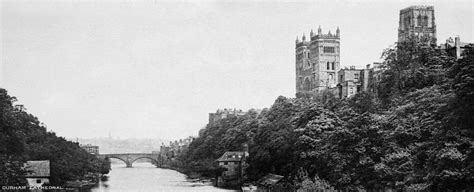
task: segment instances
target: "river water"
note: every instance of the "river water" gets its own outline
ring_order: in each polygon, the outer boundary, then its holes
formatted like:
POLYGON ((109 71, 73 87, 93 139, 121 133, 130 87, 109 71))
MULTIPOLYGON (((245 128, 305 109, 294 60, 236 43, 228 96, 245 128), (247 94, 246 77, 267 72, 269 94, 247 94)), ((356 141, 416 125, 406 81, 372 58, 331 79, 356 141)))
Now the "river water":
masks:
POLYGON ((108 179, 106 181, 102 181, 95 187, 90 190, 92 192, 143 192, 179 192, 183 191, 186 192, 190 191, 229 192, 233 192, 236 190, 228 190, 215 187, 209 182, 202 182, 189 179, 185 175, 173 170, 157 168, 153 165, 149 163, 134 163, 132 168, 126 168, 124 164, 112 164, 112 169, 108 175, 108 179))

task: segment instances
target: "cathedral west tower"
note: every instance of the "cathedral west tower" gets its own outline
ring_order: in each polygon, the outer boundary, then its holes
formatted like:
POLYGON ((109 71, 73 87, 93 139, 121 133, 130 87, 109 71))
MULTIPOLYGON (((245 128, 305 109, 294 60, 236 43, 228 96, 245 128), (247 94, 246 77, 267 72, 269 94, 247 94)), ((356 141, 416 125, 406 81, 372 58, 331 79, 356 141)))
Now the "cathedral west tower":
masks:
POLYGON ((295 65, 296 69, 296 93, 297 97, 308 94, 314 94, 329 88, 334 88, 337 83, 337 77, 336 75, 340 68, 340 31, 337 27, 336 33, 332 34, 330 30, 327 34, 323 34, 320 26, 316 34, 311 30, 310 35, 308 40, 304 34, 301 41, 297 38, 295 43, 296 47, 295 51, 296 59, 295 65))

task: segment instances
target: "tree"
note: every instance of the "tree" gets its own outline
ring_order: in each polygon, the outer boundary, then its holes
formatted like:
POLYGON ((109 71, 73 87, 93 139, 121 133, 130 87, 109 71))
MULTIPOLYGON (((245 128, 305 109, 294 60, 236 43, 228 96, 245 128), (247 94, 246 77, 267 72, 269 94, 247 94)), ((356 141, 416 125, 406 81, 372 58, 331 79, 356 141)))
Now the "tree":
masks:
POLYGON ((0 162, 2 166, 0 166, 0 184, 5 185, 22 185, 26 182, 24 178, 25 172, 23 168, 24 163, 29 160, 50 160, 50 184, 56 185, 60 185, 70 180, 82 179, 88 172, 99 172, 100 162, 95 156, 88 153, 80 148, 78 144, 68 141, 52 132, 48 132, 41 122, 37 118, 31 114, 27 113, 25 108, 20 105, 14 105, 16 99, 8 95, 6 90, 0 88, 0 162))
POLYGON ((387 106, 392 103, 398 97, 402 96, 411 91, 434 85, 441 85, 446 83, 446 70, 454 64, 454 58, 449 57, 446 53, 429 45, 424 41, 420 41, 416 38, 412 38, 411 40, 399 44, 393 48, 386 49, 383 54, 384 61, 382 66, 383 70, 381 82, 377 88, 379 95, 379 97, 384 105, 387 106))

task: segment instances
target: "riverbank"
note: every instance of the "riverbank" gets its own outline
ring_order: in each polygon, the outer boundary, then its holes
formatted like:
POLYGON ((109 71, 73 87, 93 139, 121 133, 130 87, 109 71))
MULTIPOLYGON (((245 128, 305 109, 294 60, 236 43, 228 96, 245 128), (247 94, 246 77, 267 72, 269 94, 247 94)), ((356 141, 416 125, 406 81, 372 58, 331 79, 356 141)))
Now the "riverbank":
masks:
POLYGON ((84 179, 72 181, 66 181, 65 187, 69 188, 73 188, 81 190, 85 189, 89 189, 97 185, 101 179, 102 179, 107 176, 106 175, 98 173, 90 173, 85 176, 84 179))
POLYGON ((204 181, 209 181, 214 182, 215 180, 215 178, 202 176, 203 175, 197 172, 189 171, 182 168, 173 167, 171 166, 161 166, 163 167, 158 167, 160 168, 173 170, 185 175, 190 179, 204 181))
POLYGON ((169 166, 163 166, 159 168, 174 170, 178 172, 187 176, 187 178, 191 180, 191 182, 202 183, 207 183, 218 188, 229 190, 240 190, 242 186, 226 187, 217 186, 217 178, 205 176, 198 172, 186 170, 186 169, 169 166))

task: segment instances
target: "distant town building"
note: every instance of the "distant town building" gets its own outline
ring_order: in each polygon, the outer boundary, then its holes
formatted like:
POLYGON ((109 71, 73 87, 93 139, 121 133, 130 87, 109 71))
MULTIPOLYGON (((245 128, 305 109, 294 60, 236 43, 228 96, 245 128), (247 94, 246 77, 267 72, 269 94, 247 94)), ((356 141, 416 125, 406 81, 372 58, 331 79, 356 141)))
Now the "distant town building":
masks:
POLYGON ((184 139, 180 139, 175 141, 170 141, 169 145, 165 145, 163 142, 161 146, 160 147, 160 152, 159 150, 161 160, 166 164, 174 160, 179 155, 186 152, 188 150, 189 146, 194 139, 194 137, 190 136, 184 139))
POLYGON ((304 95, 317 93, 328 88, 334 88, 337 83, 337 72, 340 68, 340 31, 337 27, 336 33, 332 34, 330 30, 327 34, 323 34, 320 26, 317 33, 314 33, 311 29, 309 41, 307 40, 305 35, 303 34, 301 42, 297 37, 295 44, 296 44, 295 52, 296 60, 295 64, 296 70, 296 95, 299 97, 304 95))
POLYGON ((89 153, 92 154, 96 155, 99 154, 99 146, 95 146, 88 144, 86 145, 81 145, 80 147, 89 153))
POLYGON ((463 58, 462 57, 462 55, 465 50, 474 48, 474 43, 461 42, 459 36, 456 36, 454 40, 450 37, 451 38, 447 39, 445 44, 440 44, 440 48, 445 50, 448 55, 456 58, 457 59, 463 58))
POLYGON ((244 151, 229 151, 224 153, 221 157, 216 160, 217 161, 219 166, 227 169, 218 177, 217 183, 217 186, 235 186, 239 185, 242 180, 242 179, 245 174, 245 169, 247 165, 246 163, 246 159, 248 156, 248 152, 244 151))
POLYGON ((27 171, 26 178, 27 182, 30 187, 39 187, 46 183, 49 183, 50 173, 50 161, 48 160, 42 160, 40 161, 27 161, 27 163, 25 163, 25 170, 27 171))
POLYGON ((436 45, 436 26, 435 21, 434 6, 411 6, 404 9, 400 10, 399 24, 398 33, 398 42, 403 42, 407 41, 411 37, 426 37, 430 39, 430 44, 436 45))
POLYGON ((184 152, 188 149, 189 145, 194 139, 193 137, 187 137, 189 138, 181 139, 177 140, 173 142, 170 142, 169 148, 170 146, 170 150, 175 156, 184 152))

